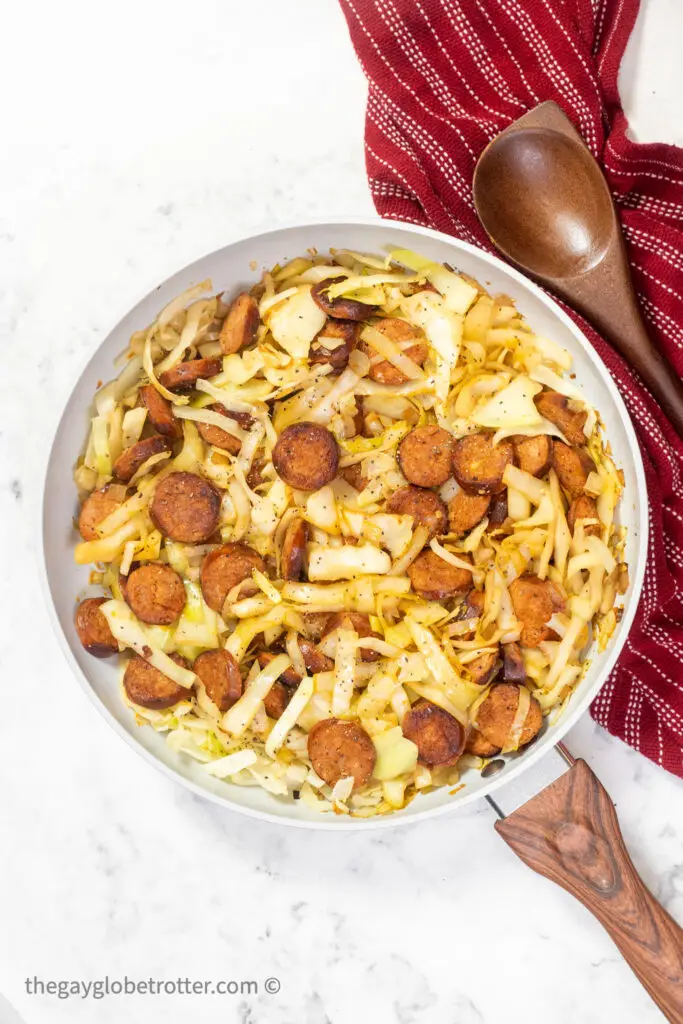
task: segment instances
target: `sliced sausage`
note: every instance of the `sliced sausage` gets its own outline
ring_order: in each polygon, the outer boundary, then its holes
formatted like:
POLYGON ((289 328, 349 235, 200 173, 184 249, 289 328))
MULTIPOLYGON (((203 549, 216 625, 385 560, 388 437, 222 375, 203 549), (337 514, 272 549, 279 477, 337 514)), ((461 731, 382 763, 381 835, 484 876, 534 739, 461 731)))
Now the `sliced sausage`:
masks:
MULTIPOLYGON (((385 318, 373 324, 373 327, 390 340, 399 345, 405 355, 418 365, 423 365, 430 351, 427 342, 418 329, 405 321, 395 318, 385 318)), ((387 385, 395 386, 406 383, 408 379, 400 369, 387 360, 383 360, 372 364, 368 372, 369 377, 376 382, 387 385)), ((358 347, 371 358, 378 353, 368 344, 362 341, 358 347)))
POLYGON ((115 496, 110 484, 100 489, 91 493, 84 501, 79 514, 78 523, 79 530, 84 540, 91 541, 99 539, 96 527, 102 522, 123 503, 121 499, 115 496))
MULTIPOLYGON (((191 697, 193 691, 179 685, 140 656, 134 655, 128 663, 124 674, 123 685, 129 699, 132 703, 154 710, 163 710, 191 697)), ((169 656, 175 663, 185 668, 189 668, 189 664, 185 658, 175 653, 169 656)))
POLYGON ((483 687, 489 684, 499 671, 500 665, 499 657, 497 652, 485 652, 465 666, 470 672, 472 678, 472 682, 483 687))
POLYGON ((341 297, 330 299, 327 291, 331 285, 345 280, 344 277, 326 279, 314 285, 311 290, 311 296, 318 307, 329 316, 343 320, 360 321, 369 318, 376 311, 377 307, 369 304, 341 297))
POLYGON ((99 608, 108 598, 100 597, 86 599, 80 602, 76 610, 74 622, 79 639, 86 651, 96 657, 103 658, 118 653, 119 647, 111 631, 107 620, 99 608))
POLYGON ((369 482, 363 474, 361 463, 355 463, 341 470, 340 474, 342 478, 359 492, 363 491, 369 482))
POLYGON ((497 530, 504 524, 508 517, 508 506, 507 487, 505 490, 493 496, 491 502, 489 509, 489 519, 487 531, 497 530))
POLYGON ((430 767, 445 767, 454 765, 463 752, 465 745, 465 730, 458 720, 442 708, 425 699, 420 698, 404 716, 402 728, 404 736, 418 746, 418 756, 421 763, 430 767))
POLYGON ((310 641, 302 637, 299 637, 298 643, 301 650, 306 668, 310 674, 314 674, 331 671, 334 667, 334 662, 321 651, 310 641))
MULTIPOLYGON (((472 586, 472 575, 469 571, 452 565, 441 558, 430 549, 425 549, 408 568, 407 572, 414 591, 427 600, 440 601, 448 599, 467 592, 472 586)), ((465 556, 459 556, 462 560, 466 560, 465 556)))
POLYGON ((198 475, 187 472, 176 472, 164 477, 156 487, 150 505, 150 516, 156 527, 166 536, 178 542, 195 544, 207 541, 216 531, 219 521, 221 501, 220 494, 210 483, 198 475))
MULTIPOLYGON (((241 449, 242 442, 236 437, 225 430, 212 424, 197 422, 198 431, 206 443, 227 451, 233 455, 238 455, 241 449)), ((233 420, 246 431, 252 427, 255 420, 248 413, 240 412, 231 412, 218 402, 208 406, 210 410, 225 416, 233 420)))
POLYGON ((182 425, 174 415, 172 404, 165 398, 158 391, 152 384, 141 386, 138 393, 138 404, 147 410, 147 418, 158 433, 172 440, 179 439, 182 435, 182 425))
POLYGON ((527 436, 516 435, 512 440, 518 466, 522 470, 538 478, 542 477, 549 471, 551 464, 552 449, 551 438, 546 435, 527 436))
MULTIPOLYGON (((279 682, 290 688, 296 688, 301 681, 301 677, 294 669, 291 665, 284 670, 278 678, 279 682)), ((262 670, 279 655, 270 651, 260 651, 257 656, 257 660, 262 670)), ((279 715, 270 715, 270 717, 279 717, 279 715)))
POLYGON ((276 720, 280 718, 289 703, 294 692, 293 688, 286 685, 280 680, 276 680, 267 694, 264 699, 264 705, 267 715, 271 718, 276 720))
POLYGON ((315 724, 308 734, 308 752, 314 771, 332 788, 341 779, 354 777, 354 790, 362 788, 369 780, 374 769, 376 758, 375 747, 369 735, 357 722, 329 718, 315 724))
POLYGON ((534 401, 539 412, 558 427, 572 445, 581 445, 586 443, 586 436, 583 428, 587 418, 586 410, 576 411, 569 406, 569 399, 555 391, 544 391, 534 397, 534 401))
MULTIPOLYGON (((320 651, 313 643, 299 636, 298 642, 304 661, 308 673, 312 674, 331 671, 334 667, 334 662, 320 651)), ((301 677, 291 665, 283 672, 279 678, 286 686, 297 687, 301 681, 301 677)), ((258 660, 261 668, 265 668, 277 655, 270 651, 261 651, 258 655, 258 660)))
POLYGON ((218 708, 222 712, 226 712, 243 694, 243 683, 238 664, 236 660, 230 652, 224 649, 217 649, 203 652, 194 660, 193 669, 203 684, 209 698, 218 708))
POLYGON ((273 450, 272 456, 273 464, 277 473, 287 484, 296 489, 306 491, 315 491, 331 482, 337 474, 339 457, 336 439, 331 432, 319 424, 307 422, 302 422, 286 427, 282 432, 273 450))
POLYGON ((352 321, 336 320, 329 318, 323 328, 316 337, 311 344, 308 358, 311 364, 330 364, 335 372, 340 372, 347 366, 351 353, 357 344, 361 325, 352 321), (326 340, 340 340, 341 343, 330 347, 326 344, 326 340))
POLYGON ((281 553, 281 575, 284 580, 301 580, 304 570, 304 564, 309 531, 307 522, 300 518, 296 518, 289 525, 286 530, 281 553))
MULTIPOLYGON (((506 745, 519 703, 521 687, 507 683, 501 683, 492 687, 489 693, 477 710, 476 727, 486 740, 497 748, 502 748, 506 745)), ((521 732, 519 747, 525 746, 536 736, 542 726, 542 712, 537 700, 531 696, 530 705, 521 732)))
POLYGON ((219 339, 223 353, 227 355, 238 352, 242 348, 254 342, 259 325, 259 309, 256 300, 247 293, 242 293, 235 298, 231 305, 220 332, 219 339))
POLYGON ((171 450, 171 444, 168 438, 160 434, 156 434, 137 442, 123 451, 116 460, 113 467, 114 475, 123 482, 128 482, 146 461, 153 456, 171 450))
POLYGON ((397 456, 400 467, 404 475, 410 483, 427 488, 441 486, 452 474, 453 438, 449 432, 435 425, 428 425, 415 428, 403 438, 398 447, 397 456))
POLYGON ((499 753, 501 748, 492 744, 477 730, 472 727, 468 735, 465 747, 465 753, 482 758, 490 758, 495 756, 499 753))
POLYGON ((360 436, 364 435, 365 427, 365 414, 362 396, 355 396, 356 410, 353 418, 354 432, 354 436, 360 436))
POLYGON ((463 489, 471 494, 496 494, 504 489, 503 476, 506 467, 514 463, 514 449, 512 444, 505 440, 494 446, 492 440, 492 434, 478 433, 466 436, 458 440, 454 445, 453 464, 453 475, 463 489))
POLYGON ((456 616, 455 621, 461 621, 471 619, 476 619, 482 616, 484 611, 485 597, 484 591, 479 591, 473 588, 466 596, 460 607, 456 616))
POLYGON ((448 504, 448 511, 450 532, 458 536, 468 532, 476 526, 488 512, 491 499, 489 495, 469 494, 461 489, 448 504))
POLYGON ((259 457, 254 460, 246 478, 248 485, 253 491, 265 481, 263 473, 266 464, 265 459, 259 457))
POLYGON ((168 390, 177 392, 190 391, 195 387, 197 380, 211 378, 222 371, 222 360, 218 357, 202 358, 182 362, 159 375, 159 383, 168 390))
POLYGON ((154 625, 169 625, 176 621, 182 613, 186 602, 186 591, 181 577, 167 564, 145 564, 135 569, 127 578, 123 592, 126 601, 140 621, 154 625))
POLYGON ((234 587, 251 576, 253 569, 266 573, 265 563, 259 554, 247 545, 239 543, 229 543, 208 553, 203 560, 200 573, 201 588, 205 601, 214 611, 221 613, 227 596, 234 587))
POLYGON ((429 531, 429 540, 446 532, 448 519, 447 509, 443 501, 434 491, 410 485, 398 489, 388 500, 386 506, 387 512, 399 515, 410 515, 413 519, 414 527, 423 526, 429 531))
POLYGON ((552 446, 552 463, 560 483, 572 500, 582 495, 590 472, 595 471, 595 465, 589 454, 580 448, 570 447, 555 439, 552 446))
MULTIPOLYGON (((378 639, 383 639, 380 635, 372 630, 369 617, 362 613, 345 611, 331 614, 327 620, 323 633, 323 638, 339 629, 355 631, 360 638, 372 637, 378 639)), ((374 662, 380 658, 380 654, 368 648, 360 648, 362 662, 374 662)))
POLYGON ((574 533, 576 521, 580 519, 592 519, 598 521, 590 525, 584 524, 584 535, 600 535, 602 529, 598 513, 597 504, 592 498, 585 494, 581 494, 572 501, 567 514, 567 521, 570 531, 574 533))
POLYGON ((542 580, 532 574, 526 574, 512 581, 509 588, 515 614, 522 625, 520 641, 524 647, 537 647, 544 641, 551 638, 553 632, 547 625, 553 614, 565 610, 566 600, 560 588, 549 580, 542 580))
POLYGON ((520 645, 516 642, 512 642, 502 645, 503 659, 502 678, 505 683, 524 684, 526 677, 526 672, 525 665, 520 645))
POLYGON ((329 617, 329 613, 321 612, 310 613, 310 612, 303 615, 307 636, 317 643, 321 640, 326 625, 329 617))

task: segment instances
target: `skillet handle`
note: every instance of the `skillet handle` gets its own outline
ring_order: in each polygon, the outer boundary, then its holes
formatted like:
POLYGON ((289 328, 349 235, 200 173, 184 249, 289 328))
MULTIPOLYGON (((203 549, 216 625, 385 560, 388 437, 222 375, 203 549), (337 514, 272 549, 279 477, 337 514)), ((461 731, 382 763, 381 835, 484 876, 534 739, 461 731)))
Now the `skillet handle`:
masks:
POLYGON ((648 891, 630 859, 620 830, 614 805, 601 783, 583 760, 577 760, 573 767, 551 785, 503 820, 496 822, 495 828, 517 855, 535 871, 554 881, 577 898, 604 926, 639 979, 671 1024, 683 1024, 683 931, 648 891))

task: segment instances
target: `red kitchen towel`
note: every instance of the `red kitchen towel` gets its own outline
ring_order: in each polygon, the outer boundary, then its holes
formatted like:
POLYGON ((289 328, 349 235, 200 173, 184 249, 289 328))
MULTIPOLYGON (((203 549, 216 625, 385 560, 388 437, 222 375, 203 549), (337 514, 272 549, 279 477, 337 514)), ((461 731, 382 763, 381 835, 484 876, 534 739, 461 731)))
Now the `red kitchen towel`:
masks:
MULTIPOLYGON (((439 229, 488 250, 492 248, 476 216, 470 191, 474 166, 485 145, 508 124, 542 101, 555 100, 568 114, 603 167, 621 217, 640 304, 652 335, 683 375, 683 150, 671 146, 633 143, 617 92, 618 68, 638 11, 638 0, 341 0, 355 48, 370 85, 365 127, 367 170, 375 206, 381 215, 439 229)), ((612 372, 635 423, 645 464, 649 496, 650 546, 642 601, 622 657, 591 708, 595 719, 611 732, 672 773, 683 775, 683 445, 641 382, 604 340, 577 315, 572 314, 612 372)))

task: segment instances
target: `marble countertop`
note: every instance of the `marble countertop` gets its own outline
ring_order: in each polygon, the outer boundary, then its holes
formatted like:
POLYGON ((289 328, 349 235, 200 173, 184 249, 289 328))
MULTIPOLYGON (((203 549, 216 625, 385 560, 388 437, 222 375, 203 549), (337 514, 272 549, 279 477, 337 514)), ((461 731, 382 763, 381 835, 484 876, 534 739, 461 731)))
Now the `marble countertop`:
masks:
MULTIPOLYGON (((150 2, 125 0, 104 9, 79 0, 30 0, 11 9, 17 45, 7 41, 0 71, 5 125, 0 163, 0 324, 6 360, 0 379, 0 515, 6 537, 0 642, 4 713, 0 718, 0 990, 27 1024, 74 1022, 297 1024, 484 1024, 552 1021, 556 1024, 652 1024, 663 1019, 599 926, 567 894, 524 868, 493 831, 493 815, 486 803, 425 824, 372 834, 312 834, 256 823, 197 799, 145 765, 97 716, 74 684, 49 625, 38 584, 35 554, 43 451, 79 368, 113 322, 155 283, 201 254, 264 226, 317 216, 373 213, 364 177, 362 135, 365 88, 335 0, 150 2), (260 994, 128 996, 64 999, 28 995, 24 979, 114 979, 258 980, 260 994), (278 978, 279 992, 265 992, 266 978, 278 978)), ((569 734, 569 747, 593 766, 616 802, 627 845, 646 882, 675 918, 683 922, 683 786, 584 718, 569 734)), ((623 94, 638 138, 683 143, 680 103, 683 75, 676 47, 683 31, 683 13, 675 0, 647 0, 623 70, 623 94)), ((0 1024, 16 1020, 0 998, 0 1024)))

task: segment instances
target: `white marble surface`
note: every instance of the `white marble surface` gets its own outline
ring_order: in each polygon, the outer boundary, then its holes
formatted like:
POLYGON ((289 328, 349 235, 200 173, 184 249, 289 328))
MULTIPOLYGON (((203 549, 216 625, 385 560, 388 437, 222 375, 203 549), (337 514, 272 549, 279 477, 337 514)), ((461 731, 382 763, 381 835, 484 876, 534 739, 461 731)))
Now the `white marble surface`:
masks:
MULTIPOLYGON (((146 766, 95 714, 73 682, 52 635, 37 584, 35 558, 42 452, 77 371, 108 326, 154 283, 200 254, 259 227, 315 215, 370 213, 362 150, 364 86, 335 0, 153 2, 126 0, 104 7, 77 0, 31 0, 12 7, 0 68, 4 126, 0 170, 0 318, 4 359, 0 380, 0 514, 5 538, 0 648, 3 707, 0 725, 0 989, 28 1024, 75 1022, 298 1024, 484 1024, 552 1021, 556 1024, 653 1024, 662 1019, 601 929, 569 896, 522 866, 497 837, 488 805, 426 824, 378 834, 306 834, 254 823, 192 797, 146 766), (100 1001, 28 997, 23 978, 92 980, 127 975, 139 979, 281 979, 279 995, 114 997, 100 1001)), ((570 747, 591 762, 616 801, 625 837, 644 879, 679 921, 683 921, 683 786, 584 719, 569 736, 570 747)), ((678 49, 683 23, 679 0, 648 0, 625 66, 624 89, 637 137, 683 142, 679 100, 683 79, 678 49)))

